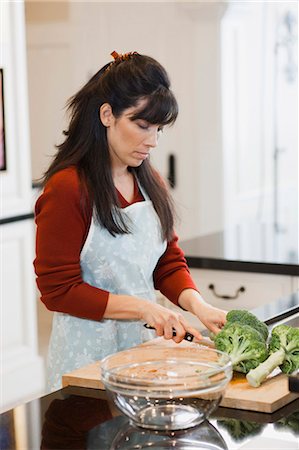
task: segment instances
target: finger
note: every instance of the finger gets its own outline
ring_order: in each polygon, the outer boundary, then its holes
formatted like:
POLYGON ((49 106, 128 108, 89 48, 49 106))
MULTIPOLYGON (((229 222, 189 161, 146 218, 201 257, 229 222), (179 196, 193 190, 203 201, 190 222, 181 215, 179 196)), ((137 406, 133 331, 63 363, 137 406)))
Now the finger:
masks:
POLYGON ((217 334, 221 331, 221 327, 217 326, 217 324, 209 324, 209 326, 208 327, 211 332, 212 330, 212 333, 217 334))
POLYGON ((154 325, 154 327, 156 331, 156 333, 159 337, 164 335, 164 327, 162 323, 158 322, 154 325))
POLYGON ((224 326, 227 321, 226 315, 227 317, 227 312, 222 310, 222 314, 219 321, 218 325, 221 325, 221 327, 224 326))
POLYGON ((172 327, 175 329, 175 336, 173 336, 173 340, 177 343, 181 342, 186 334, 186 330, 183 325, 179 322, 172 327))
POLYGON ((200 332, 189 324, 185 319, 186 318, 182 317, 182 324, 187 332, 191 334, 197 339, 202 339, 202 336, 200 332))
POLYGON ((186 334, 187 330, 187 329, 189 326, 188 322, 187 322, 182 314, 178 313, 174 318, 172 323, 175 330, 175 336, 173 336, 173 340, 177 343, 181 342, 184 338, 186 334))
POLYGON ((203 337, 201 333, 196 329, 190 326, 185 330, 187 331, 193 335, 195 339, 201 340, 203 337))
POLYGON ((166 321, 164 327, 164 338, 168 340, 173 338, 173 327, 171 322, 170 321, 166 321))
POLYGON ((211 325, 215 325, 218 329, 219 330, 221 330, 226 323, 227 322, 226 318, 226 314, 223 314, 221 315, 215 319, 213 321, 211 325))

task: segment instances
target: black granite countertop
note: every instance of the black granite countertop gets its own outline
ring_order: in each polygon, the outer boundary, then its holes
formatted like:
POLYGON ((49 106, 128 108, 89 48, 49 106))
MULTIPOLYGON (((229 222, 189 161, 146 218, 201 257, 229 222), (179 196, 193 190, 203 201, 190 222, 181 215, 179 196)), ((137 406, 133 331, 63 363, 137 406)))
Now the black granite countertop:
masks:
POLYGON ((194 268, 241 271, 251 272, 281 274, 295 276, 299 276, 299 253, 298 230, 293 228, 293 232, 286 230, 276 231, 272 224, 255 223, 249 222, 220 232, 201 236, 185 241, 181 241, 180 245, 185 254, 189 267, 194 268))
POLYGON ((87 449, 110 450, 157 449, 161 450, 176 448, 188 450, 214 449, 221 450, 279 448, 290 450, 298 448, 298 438, 299 398, 272 415, 223 408, 219 408, 210 418, 195 428, 183 431, 163 433, 146 430, 135 427, 122 415, 117 415, 106 399, 101 397, 101 391, 90 389, 68 387, 4 413, 0 416, 1 420, 0 427, 1 431, 0 450, 17 449, 27 450, 48 449, 87 449))
MULTIPOLYGON (((186 449, 214 449, 221 450, 279 448, 290 450, 298 450, 299 426, 299 398, 272 414, 224 408, 219 407, 207 421, 192 429, 171 433, 161 433, 140 429, 131 425, 126 417, 119 415, 107 400, 105 392, 91 389, 68 387, 0 414, 0 450, 17 449, 31 450, 40 449, 70 449, 127 450, 151 448, 161 450, 173 448, 186 449)), ((266 305, 252 311, 270 326, 283 320, 289 321, 299 317, 299 295, 296 294, 266 305)))

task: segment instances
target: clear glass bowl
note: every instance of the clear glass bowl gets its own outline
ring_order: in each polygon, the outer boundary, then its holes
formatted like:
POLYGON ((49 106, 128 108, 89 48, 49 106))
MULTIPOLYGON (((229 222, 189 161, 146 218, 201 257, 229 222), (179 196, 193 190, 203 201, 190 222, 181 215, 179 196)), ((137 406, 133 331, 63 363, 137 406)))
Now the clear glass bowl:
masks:
POLYGON ((164 431, 148 430, 142 429, 131 424, 127 424, 120 429, 114 439, 109 450, 129 450, 138 449, 165 450, 169 449, 192 450, 229 450, 223 438, 216 428, 207 421, 191 429, 178 431, 164 431))
POLYGON ((137 347, 106 357, 102 362, 102 380, 109 395, 119 409, 137 425, 141 427, 156 430, 181 430, 196 426, 207 418, 220 402, 226 387, 232 376, 232 367, 230 359, 227 355, 217 350, 196 344, 191 344, 186 347, 177 345, 173 347, 143 346, 137 347))

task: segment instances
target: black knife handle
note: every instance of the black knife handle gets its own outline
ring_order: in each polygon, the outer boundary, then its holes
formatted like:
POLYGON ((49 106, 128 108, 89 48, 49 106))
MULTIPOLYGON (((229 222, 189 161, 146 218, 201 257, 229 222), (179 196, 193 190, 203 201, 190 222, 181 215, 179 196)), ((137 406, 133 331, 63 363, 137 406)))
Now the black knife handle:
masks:
MULTIPOLYGON (((194 337, 194 335, 188 332, 186 332, 184 337, 183 339, 188 341, 191 342, 193 341, 194 337)), ((145 328, 155 330, 155 328, 147 324, 144 324, 144 326, 145 328)), ((175 329, 173 327, 173 337, 177 336, 175 335, 177 334, 175 329)))
POLYGON ((292 392, 299 392, 299 374, 295 375, 293 375, 289 376, 289 390, 292 392))

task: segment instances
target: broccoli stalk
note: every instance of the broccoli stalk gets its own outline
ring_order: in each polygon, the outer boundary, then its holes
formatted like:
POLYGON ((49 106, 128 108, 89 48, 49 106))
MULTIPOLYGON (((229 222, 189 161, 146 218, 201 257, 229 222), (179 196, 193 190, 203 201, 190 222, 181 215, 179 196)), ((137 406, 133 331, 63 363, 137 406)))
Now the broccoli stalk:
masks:
POLYGON ((247 380, 250 385, 254 387, 258 387, 267 377, 272 371, 283 363, 285 356, 285 352, 282 348, 269 356, 264 362, 260 364, 254 369, 250 370, 246 376, 247 380))
POLYGON ((279 366, 284 373, 291 373, 297 369, 299 369, 299 329, 284 325, 279 325, 273 328, 269 344, 270 356, 263 362, 255 368, 249 371, 246 377, 249 384, 254 387, 258 387, 267 377, 273 370, 279 366))
POLYGON ((214 341, 216 349, 220 350, 226 353, 230 356, 234 370, 240 372, 247 373, 252 369, 256 367, 267 358, 268 354, 266 343, 259 332, 250 326, 243 323, 235 322, 228 322, 216 336, 214 341))

